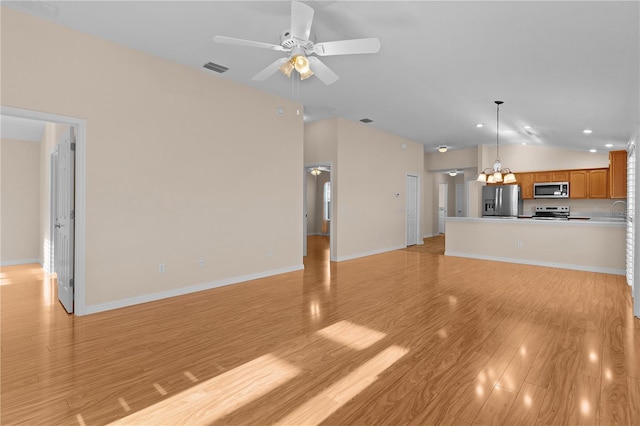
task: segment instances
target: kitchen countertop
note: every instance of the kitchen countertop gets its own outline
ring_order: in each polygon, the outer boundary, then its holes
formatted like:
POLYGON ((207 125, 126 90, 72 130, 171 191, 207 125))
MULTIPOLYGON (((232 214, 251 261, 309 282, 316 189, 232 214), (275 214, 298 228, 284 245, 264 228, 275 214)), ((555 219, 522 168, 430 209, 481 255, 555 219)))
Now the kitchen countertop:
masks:
POLYGON ((548 226, 585 226, 626 227, 626 219, 621 217, 595 217, 587 219, 549 220, 534 219, 529 216, 523 216, 519 217, 446 217, 447 221, 474 222, 485 222, 489 221, 494 222, 533 224, 548 226))

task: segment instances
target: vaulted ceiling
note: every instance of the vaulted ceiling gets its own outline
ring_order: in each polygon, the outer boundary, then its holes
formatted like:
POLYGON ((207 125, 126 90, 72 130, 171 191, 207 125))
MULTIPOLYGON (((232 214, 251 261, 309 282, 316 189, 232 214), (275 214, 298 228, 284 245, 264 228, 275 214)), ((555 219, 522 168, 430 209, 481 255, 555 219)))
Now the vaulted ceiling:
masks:
POLYGON ((282 52, 214 43, 213 36, 220 35, 278 44, 280 33, 290 28, 290 2, 276 1, 161 1, 14 2, 2 1, 4 5, 209 73, 211 77, 227 79, 303 103, 307 122, 339 115, 349 120, 372 119, 371 126, 423 143, 428 153, 444 143, 453 149, 495 143, 496 121, 495 100, 501 100, 501 143, 521 143, 586 150, 623 149, 639 121, 640 63, 640 7, 636 1, 306 1, 316 12, 311 30, 317 42, 372 37, 380 39, 380 53, 321 58, 341 79, 327 86, 313 76, 305 81, 291 80, 278 72, 262 82, 251 78, 281 56, 282 52), (209 61, 229 68, 222 75, 202 68, 209 61))

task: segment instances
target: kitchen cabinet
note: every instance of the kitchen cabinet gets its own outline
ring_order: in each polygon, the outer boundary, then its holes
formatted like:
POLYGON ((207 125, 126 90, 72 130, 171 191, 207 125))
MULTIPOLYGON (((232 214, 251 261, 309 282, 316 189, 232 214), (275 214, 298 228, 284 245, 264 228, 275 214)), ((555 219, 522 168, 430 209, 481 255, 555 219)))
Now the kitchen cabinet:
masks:
POLYGON ((550 182, 552 181, 551 177, 551 173, 550 171, 548 172, 535 172, 534 175, 534 182, 537 183, 543 183, 550 182))
POLYGON ((551 174, 551 182, 568 182, 569 180, 569 172, 568 170, 565 170, 561 171, 552 171, 551 174))
POLYGON ((521 187, 521 194, 523 199, 533 199, 533 193, 534 173, 521 173, 517 175, 517 180, 521 187))
POLYGON ((588 187, 588 198, 607 198, 608 194, 608 169, 594 169, 587 171, 589 172, 588 187))
POLYGON ((610 198, 627 198, 627 152, 623 150, 619 151, 609 151, 609 194, 610 198))
POLYGON ((588 198, 589 179, 589 175, 587 170, 573 170, 569 172, 569 194, 570 198, 577 199, 588 198))

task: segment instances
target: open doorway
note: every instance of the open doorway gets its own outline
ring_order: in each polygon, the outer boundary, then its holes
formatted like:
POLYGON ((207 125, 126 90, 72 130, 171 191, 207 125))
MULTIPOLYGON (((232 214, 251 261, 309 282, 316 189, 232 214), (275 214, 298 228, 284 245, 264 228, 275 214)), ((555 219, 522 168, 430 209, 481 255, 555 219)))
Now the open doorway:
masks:
MULTIPOLYGON (((36 200, 37 220, 27 225, 36 231, 35 241, 37 253, 30 263, 38 263, 46 273, 62 273, 62 278, 58 277, 58 296, 62 306, 69 313, 84 314, 85 193, 85 121, 75 118, 2 106, 1 114, 3 122, 27 122, 42 128, 42 135, 38 143, 35 173, 38 175, 36 200)), ((11 263, 11 259, 6 259, 4 250, 2 260, 3 266, 11 263)), ((3 128, 2 142, 4 147, 5 139, 10 139, 3 128)), ((20 260, 13 260, 14 264, 19 264, 20 260)), ((3 192, 3 210, 5 205, 3 192)), ((3 219, 3 237, 5 224, 3 219)))
POLYGON ((310 261, 309 256, 319 257, 329 262, 333 257, 332 233, 333 229, 333 200, 331 164, 327 163, 306 165, 304 169, 304 208, 303 229, 305 265, 310 261))

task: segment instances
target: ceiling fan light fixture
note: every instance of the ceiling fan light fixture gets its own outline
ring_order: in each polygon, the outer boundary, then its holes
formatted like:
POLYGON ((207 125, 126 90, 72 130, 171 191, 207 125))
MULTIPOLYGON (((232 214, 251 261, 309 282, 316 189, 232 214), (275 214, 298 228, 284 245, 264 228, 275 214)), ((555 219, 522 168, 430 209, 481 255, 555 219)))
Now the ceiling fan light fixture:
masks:
POLYGON ((285 62, 279 69, 286 77, 290 78, 292 72, 294 68, 294 65, 293 60, 292 60, 285 62))
POLYGON ((314 73, 309 69, 305 72, 300 72, 300 79, 303 80, 304 80, 314 75, 314 73))
POLYGON ((311 70, 310 69, 309 60, 304 55, 300 54, 295 56, 294 56, 293 60, 295 69, 296 69, 301 75, 306 73, 311 70))

